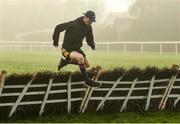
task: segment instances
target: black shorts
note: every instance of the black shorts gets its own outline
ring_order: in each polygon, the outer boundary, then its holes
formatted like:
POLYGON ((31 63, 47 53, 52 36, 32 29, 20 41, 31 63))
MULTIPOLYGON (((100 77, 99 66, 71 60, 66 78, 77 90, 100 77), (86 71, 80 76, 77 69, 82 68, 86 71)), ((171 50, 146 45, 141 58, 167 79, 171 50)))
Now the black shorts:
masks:
POLYGON ((81 49, 77 50, 74 50, 70 51, 72 50, 67 50, 63 48, 62 48, 61 52, 62 50, 62 54, 66 59, 70 60, 70 53, 74 51, 75 51, 83 55, 85 59, 86 55, 85 54, 81 49))

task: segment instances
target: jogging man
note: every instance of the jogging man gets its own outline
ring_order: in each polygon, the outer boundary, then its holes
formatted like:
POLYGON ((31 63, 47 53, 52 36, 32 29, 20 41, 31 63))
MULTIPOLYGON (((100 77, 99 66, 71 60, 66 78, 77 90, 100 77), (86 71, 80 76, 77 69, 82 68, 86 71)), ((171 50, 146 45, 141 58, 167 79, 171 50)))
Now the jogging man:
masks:
POLYGON ((78 18, 72 21, 67 22, 57 25, 55 28, 53 36, 53 45, 56 47, 58 47, 59 38, 60 32, 66 31, 65 32, 64 39, 61 50, 63 55, 65 59, 61 58, 61 59, 58 66, 58 70, 59 70, 68 64, 73 64, 78 65, 81 72, 85 81, 85 85, 87 85, 93 87, 98 87, 102 84, 101 83, 93 81, 89 78, 87 73, 86 68, 90 67, 90 64, 85 54, 81 49, 83 43, 82 43, 84 38, 86 38, 86 41, 88 45, 93 49, 91 50, 95 50, 95 45, 92 28, 91 24, 94 22, 96 17, 94 12, 92 11, 86 11, 88 12, 84 13, 83 12, 84 16, 78 18))

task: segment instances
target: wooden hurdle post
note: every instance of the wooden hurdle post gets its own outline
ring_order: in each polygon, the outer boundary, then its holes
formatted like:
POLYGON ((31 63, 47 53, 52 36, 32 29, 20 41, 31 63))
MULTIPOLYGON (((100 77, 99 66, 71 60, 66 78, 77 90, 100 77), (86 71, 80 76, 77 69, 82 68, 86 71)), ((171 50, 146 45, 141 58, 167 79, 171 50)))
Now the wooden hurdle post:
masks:
POLYGON ((162 98, 158 107, 160 110, 166 109, 165 108, 166 104, 172 89, 177 76, 177 74, 175 75, 173 75, 168 83, 168 86, 166 88, 162 98))
POLYGON ((7 71, 3 70, 2 69, 0 76, 0 96, 1 98, 1 93, 2 93, 5 82, 7 75, 7 71))

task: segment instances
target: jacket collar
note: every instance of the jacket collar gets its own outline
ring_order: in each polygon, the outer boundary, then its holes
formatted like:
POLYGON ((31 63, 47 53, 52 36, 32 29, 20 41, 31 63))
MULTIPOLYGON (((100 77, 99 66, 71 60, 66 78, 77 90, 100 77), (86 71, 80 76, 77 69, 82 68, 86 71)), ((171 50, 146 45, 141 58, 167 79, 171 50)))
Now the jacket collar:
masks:
POLYGON ((83 26, 87 27, 88 26, 84 23, 83 18, 83 16, 80 17, 75 20, 75 21, 82 25, 83 26))

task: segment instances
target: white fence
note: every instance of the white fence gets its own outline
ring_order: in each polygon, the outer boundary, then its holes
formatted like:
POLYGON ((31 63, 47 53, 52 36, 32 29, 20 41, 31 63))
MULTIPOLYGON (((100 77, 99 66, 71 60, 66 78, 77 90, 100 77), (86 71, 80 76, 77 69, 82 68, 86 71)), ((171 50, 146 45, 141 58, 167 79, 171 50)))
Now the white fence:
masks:
MULTIPOLYGON (((106 51, 108 55, 110 51, 118 51, 124 53, 133 52, 137 52, 141 54, 143 54, 146 52, 155 52, 161 54, 165 53, 163 52, 173 53, 177 56, 180 52, 180 41, 168 41, 161 42, 157 41, 147 42, 138 42, 132 41, 134 42, 96 42, 97 46, 97 50, 104 51, 106 51)), ((51 51, 54 51, 54 47, 52 45, 52 41, 47 42, 31 41, 0 41, 0 52, 9 50, 13 51, 18 50, 30 51, 31 52, 39 50, 42 54, 43 53, 51 51)), ((90 48, 86 46, 85 44, 84 49, 90 50, 90 48)), ((62 43, 61 41, 60 44, 62 43)))
POLYGON ((78 85, 82 85, 84 84, 83 80, 82 82, 71 82, 71 76, 73 75, 70 75, 68 81, 69 82, 59 83, 53 83, 53 79, 50 79, 48 84, 32 84, 33 81, 35 76, 25 85, 5 85, 3 90, 8 89, 15 89, 19 88, 22 89, 21 92, 11 92, 13 93, 8 92, 8 93, 4 92, 0 92, 0 100, 1 102, 1 97, 8 97, 17 96, 17 98, 15 102, 8 102, 4 103, 0 102, 0 107, 3 107, 8 106, 12 107, 9 114, 10 118, 16 110, 17 110, 18 106, 35 105, 41 105, 39 112, 39 115, 43 115, 44 109, 47 104, 59 103, 67 103, 67 112, 71 113, 71 108, 72 102, 77 101, 81 101, 81 104, 79 110, 81 113, 85 112, 88 107, 90 101, 99 101, 99 102, 96 108, 96 111, 102 110, 107 101, 117 101, 122 100, 123 104, 118 106, 121 106, 119 112, 125 111, 127 108, 127 104, 129 100, 138 100, 142 99, 145 100, 144 105, 145 105, 144 109, 145 111, 149 110, 149 108, 151 104, 151 100, 156 99, 160 99, 160 101, 158 105, 159 110, 167 108, 166 107, 166 106, 168 99, 173 98, 174 100, 172 106, 176 107, 180 100, 180 92, 178 93, 173 93, 172 90, 176 89, 176 90, 180 91, 180 86, 174 85, 176 83, 180 83, 180 78, 177 78, 177 75, 172 76, 170 79, 157 79, 154 75, 150 80, 138 81, 138 78, 136 78, 132 81, 122 81, 120 80, 124 77, 122 76, 118 78, 117 81, 100 81, 98 82, 102 82, 103 86, 105 84, 111 85, 111 87, 107 88, 99 87, 101 88, 72 88, 72 86, 78 85), (37 95, 44 95, 44 99, 37 101, 22 101, 23 97, 28 96, 35 96, 37 95), (62 95, 60 94, 65 93, 67 94, 67 98, 63 99, 54 99, 48 100, 49 95, 52 94, 57 94, 62 95), (128 92, 125 97, 119 94, 119 96, 111 96, 112 92, 114 92, 115 91, 128 91, 128 92), (81 97, 72 98, 72 94, 76 92, 85 92, 85 96, 81 97), (133 90, 134 91, 142 91, 146 90, 148 93, 140 96, 138 95, 132 95, 133 90), (29 88, 40 88, 44 87, 47 89, 44 91, 35 91, 27 92, 29 88), (106 91, 106 92, 105 96, 96 96, 92 95, 94 91, 95 92, 103 92, 101 91, 106 91), (56 90, 52 90, 53 87, 57 87, 60 86, 66 86, 66 89, 56 90), (161 94, 153 94, 153 90, 161 90, 163 89, 165 91, 161 94), (123 85, 123 84, 127 85, 127 84, 131 86, 127 88, 120 87, 120 89, 116 86, 120 84, 123 85), (165 81, 167 85, 160 86, 156 86, 157 83, 164 83, 165 81), (140 84, 149 84, 148 86, 138 87, 135 86, 140 84))

